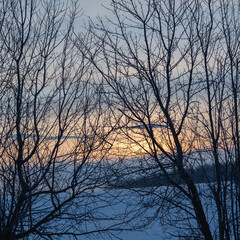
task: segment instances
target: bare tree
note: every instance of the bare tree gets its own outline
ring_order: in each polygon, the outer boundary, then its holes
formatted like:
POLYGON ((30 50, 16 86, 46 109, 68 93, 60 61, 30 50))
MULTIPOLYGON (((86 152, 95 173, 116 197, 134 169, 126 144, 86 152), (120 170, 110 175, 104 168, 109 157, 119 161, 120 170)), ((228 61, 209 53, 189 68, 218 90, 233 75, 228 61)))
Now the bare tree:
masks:
POLYGON ((104 157, 109 147, 105 144, 108 130, 105 128, 107 117, 104 111, 100 94, 100 84, 93 81, 92 74, 93 70, 83 53, 76 50, 73 43, 73 33, 75 20, 79 15, 77 3, 60 1, 14 0, 8 1, 2 0, 0 4, 0 109, 0 160, 0 239, 59 239, 67 237, 76 239, 80 236, 90 233, 98 233, 106 231, 107 226, 100 229, 100 222, 102 218, 97 212, 109 204, 103 196, 107 196, 102 192, 94 193, 94 189, 102 187, 104 183, 101 177, 100 160, 104 157))
MULTIPOLYGON (((119 124, 118 130, 120 135, 126 137, 126 144, 133 143, 136 149, 148 156, 143 158, 141 163, 133 171, 133 176, 144 176, 143 180, 150 179, 162 179, 162 183, 168 187, 160 187, 156 185, 150 190, 141 188, 143 183, 137 185, 129 180, 129 171, 126 182, 133 188, 137 186, 141 187, 133 190, 152 202, 147 209, 157 209, 151 218, 157 220, 159 215, 175 228, 171 233, 179 238, 220 239, 238 239, 239 235, 238 176, 238 137, 239 133, 238 124, 238 41, 238 20, 239 8, 236 1, 231 1, 230 5, 225 1, 178 1, 144 0, 140 1, 124 0, 112 0, 110 10, 112 14, 111 19, 101 20, 97 23, 91 23, 90 29, 92 34, 88 41, 94 44, 90 49, 79 35, 79 49, 83 49, 101 76, 105 85, 105 95, 112 110, 113 117, 119 124), (236 173, 232 174, 233 168, 236 173)), ((128 162, 124 167, 130 166, 128 162)))

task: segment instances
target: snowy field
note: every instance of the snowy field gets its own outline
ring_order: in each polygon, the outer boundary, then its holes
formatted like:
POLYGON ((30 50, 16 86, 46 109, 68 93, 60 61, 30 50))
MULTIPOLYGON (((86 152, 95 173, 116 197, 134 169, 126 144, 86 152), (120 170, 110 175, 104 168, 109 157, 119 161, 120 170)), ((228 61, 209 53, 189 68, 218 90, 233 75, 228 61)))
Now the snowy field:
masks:
MULTIPOLYGON (((156 222, 152 224, 151 224, 144 230, 139 231, 135 230, 131 231, 126 231, 114 232, 114 236, 102 236, 98 235, 92 236, 84 236, 79 239, 85 240, 89 239, 102 240, 115 240, 119 239, 126 240, 162 240, 167 239, 167 235, 165 234, 163 228, 159 225, 160 224, 156 222)), ((119 204, 111 208, 106 208, 102 211, 109 216, 116 213, 117 212, 121 213, 125 211, 125 207, 124 204, 119 204)), ((107 221, 104 225, 111 225, 112 223, 111 221, 107 221)), ((132 202, 134 203, 134 201, 135 201, 133 197, 130 197, 129 200, 132 198, 132 202)), ((176 239, 177 240, 177 238, 170 238, 174 240, 176 239)))
MULTIPOLYGON (((135 231, 131 232, 122 232, 117 236, 124 240, 163 240, 167 238, 164 235, 162 228, 157 224, 153 224, 151 227, 144 232, 135 231)), ((100 237, 99 239, 95 239, 98 240, 102 240, 100 237)))
MULTIPOLYGON (((174 187, 165 185, 149 187, 139 187, 126 189, 115 187, 111 187, 104 182, 104 177, 109 177, 100 169, 98 173, 95 164, 88 164, 82 170, 82 176, 88 175, 81 188, 83 191, 75 202, 77 204, 71 207, 70 213, 79 214, 80 218, 79 225, 75 224, 75 230, 82 233, 105 229, 113 229, 110 234, 104 234, 97 233, 89 235, 82 235, 76 239, 82 240, 92 239, 97 240, 154 240, 169 239, 176 240, 180 237, 170 237, 167 232, 168 231, 174 234, 182 234, 186 236, 183 232, 182 226, 188 226, 189 222, 192 227, 196 228, 196 221, 187 217, 185 212, 195 215, 190 201, 174 187), (89 182, 91 180, 90 175, 94 179, 101 179, 99 183, 100 188, 90 187, 89 182), (133 228, 147 222, 150 218, 146 228, 141 228, 141 232, 133 228), (163 201, 161 200, 163 196, 167 196, 171 203, 162 206, 163 201), (168 222, 162 228, 161 221, 166 218, 168 222), (184 206, 184 211, 171 206, 184 206), (123 231, 119 229, 131 229, 131 231, 123 231), (168 223, 174 226, 166 227, 168 223)), ((202 199, 204 210, 207 214, 208 222, 210 223, 213 234, 217 224, 214 209, 216 209, 208 183, 197 183, 196 185, 202 199)), ((138 171, 134 170, 140 168, 134 160, 129 171, 122 171, 125 169, 115 168, 121 173, 118 179, 118 184, 125 176, 127 181, 137 177, 138 171)), ((56 225, 60 232, 64 229, 68 229, 74 226, 74 222, 67 221, 63 222, 64 218, 60 218, 59 221, 49 224, 55 229, 56 225)), ((43 208, 46 212, 52 207, 51 199, 45 199, 44 204, 42 198, 35 206, 41 213, 43 208)), ((52 239, 67 240, 77 240, 72 237, 59 237, 52 239)), ((64 199, 72 191, 63 193, 59 199, 64 199)), ((103 165, 103 169, 108 169, 106 165, 103 165)), ((216 183, 212 182, 210 185, 213 187, 216 183)), ((230 191, 230 183, 226 182, 230 191)), ((69 173, 73 170, 69 168, 69 173)), ((182 188, 187 188, 183 184, 182 188)), ((67 177, 68 171, 65 172, 67 177)), ((199 240, 202 238, 194 238, 199 240)))
MULTIPOLYGON (((180 206, 182 204, 186 210, 193 213, 190 201, 185 198, 178 190, 170 186, 146 187, 128 189, 114 189, 108 188, 103 190, 99 189, 91 189, 82 194, 79 199, 81 203, 79 207, 75 210, 82 212, 84 216, 84 209, 91 211, 90 209, 97 209, 97 211, 93 210, 90 214, 98 220, 92 223, 85 219, 83 220, 83 224, 80 224, 82 232, 96 231, 96 227, 99 229, 112 228, 128 228, 132 229, 133 226, 143 224, 146 219, 153 217, 154 219, 147 227, 141 231, 134 230, 128 231, 112 231, 113 235, 105 234, 84 235, 78 238, 84 240, 90 239, 99 240, 116 240, 120 239, 125 240, 161 240, 169 239, 176 240, 180 238, 176 237, 170 237, 166 231, 168 231, 174 234, 178 234, 173 226, 167 228, 163 228, 160 223, 163 215, 164 216, 172 214, 181 218, 185 218, 185 213, 176 208, 170 209, 168 214, 164 213, 164 209, 168 209, 169 205, 165 207, 161 208, 160 212, 154 217, 161 203, 161 196, 166 194, 176 206, 180 206), (129 223, 121 224, 123 219, 132 219, 129 223), (127 218, 123 215, 127 213, 127 218)), ((198 183, 197 187, 203 202, 203 206, 206 213, 212 229, 216 229, 216 221, 215 214, 213 210, 216 209, 207 183, 198 183)), ((181 234, 182 226, 186 226, 185 223, 193 222, 192 223, 193 228, 196 227, 196 221, 187 219, 187 222, 177 222, 178 228, 181 234)), ((133 175, 129 173, 123 172, 123 176, 135 177, 136 171, 133 175)), ((58 240, 72 240, 72 237, 59 237, 58 240)), ((103 173, 98 173, 94 172, 98 177, 103 173)), ((215 185, 215 182, 210 185, 215 185)), ((133 170, 135 166, 133 163, 133 170)), ((184 185, 181 186, 185 189, 184 185)))

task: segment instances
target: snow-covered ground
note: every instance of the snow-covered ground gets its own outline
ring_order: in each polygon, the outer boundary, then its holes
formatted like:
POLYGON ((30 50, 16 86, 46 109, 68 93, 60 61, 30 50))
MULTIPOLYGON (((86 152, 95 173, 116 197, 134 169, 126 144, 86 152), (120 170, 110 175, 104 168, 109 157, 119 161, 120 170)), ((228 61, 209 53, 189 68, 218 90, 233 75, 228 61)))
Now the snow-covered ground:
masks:
MULTIPOLYGON (((163 230, 160 225, 156 223, 152 225, 149 228, 143 232, 136 231, 128 232, 122 232, 117 236, 125 240, 162 240, 166 239, 166 235, 164 234, 163 230)), ((96 240, 100 240, 101 238, 100 239, 96 239, 96 240)))
MULTIPOLYGON (((115 240, 119 239, 126 240, 154 240, 169 239, 176 240, 180 238, 169 237, 166 231, 176 234, 182 234, 182 226, 187 226, 189 223, 193 229, 197 227, 194 219, 187 218, 194 215, 194 211, 189 200, 176 189, 171 186, 139 187, 140 188, 120 189, 112 188, 107 185, 107 178, 111 179, 111 172, 108 164, 104 164, 100 169, 93 163, 85 166, 82 170, 82 175, 87 176, 82 185, 82 188, 86 188, 75 203, 75 207, 71 208, 77 214, 82 217, 79 231, 85 232, 94 231, 97 229, 113 228, 112 235, 96 233, 93 235, 83 235, 77 239, 85 240, 89 239, 100 240, 115 240), (100 188, 87 188, 92 178, 95 179, 102 179, 99 183, 100 188), (137 230, 133 230, 135 226, 139 226, 148 222, 148 218, 150 222, 145 229, 137 230), (161 206, 163 197, 170 201, 169 205, 165 203, 161 206), (165 222, 165 228, 162 227, 161 222, 164 217, 168 222, 165 222), (175 206, 183 206, 183 209, 172 207, 175 206), (120 231, 120 229, 128 229, 132 231, 120 231), (96 220, 91 223, 92 218, 96 220), (172 218, 174 223, 170 222, 172 218), (188 217, 185 213, 189 213, 188 217), (174 224, 179 228, 175 228, 174 224), (123 223, 124 219, 127 222, 123 223), (169 222, 169 227, 166 227, 169 222)), ((216 207, 212 197, 208 183, 197 183, 197 187, 203 202, 203 206, 212 229, 213 235, 216 228, 216 215, 214 211, 216 207)), ((126 180, 146 174, 136 170, 147 162, 135 161, 132 159, 127 162, 127 168, 116 165, 113 170, 118 174, 116 181, 122 181, 125 177, 126 180)), ((147 173, 155 173, 155 168, 150 165, 147 166, 143 165, 144 168, 149 169, 147 173)), ((63 225, 60 218, 56 225, 68 228, 68 220, 63 225)), ((58 240, 70 240, 75 239, 70 237, 59 237, 58 240)), ((65 170, 66 177, 73 169, 70 168, 65 170)), ((46 200, 45 210, 51 202, 46 200)), ((61 197, 63 198, 69 193, 65 192, 61 197)), ((210 185, 212 188, 215 184, 213 181, 210 185)), ((37 208, 45 207, 40 204, 37 208)), ((182 185, 183 189, 186 186, 182 185)))
MULTIPOLYGON (((160 226, 159 221, 156 221, 154 222, 144 229, 140 230, 122 231, 112 231, 113 235, 114 236, 97 234, 93 236, 89 235, 81 237, 80 239, 85 240, 91 239, 100 240, 116 240, 120 239, 125 240, 162 240, 167 239, 167 234, 165 234, 163 228, 160 226)), ((125 203, 119 203, 114 206, 110 206, 103 209, 102 212, 103 212, 105 216, 113 216, 118 214, 119 212, 119 216, 126 211, 126 207, 125 203)), ((134 211, 134 204, 138 201, 137 196, 131 195, 130 194, 126 202, 130 203, 131 207, 129 208, 130 212, 133 210, 133 215, 138 213, 134 211)), ((124 196, 125 199, 129 193, 125 190, 117 190, 119 196, 124 196)), ((102 222, 102 227, 112 225, 117 222, 115 221, 108 220, 103 223, 102 222)), ((142 224, 136 219, 135 219, 138 224, 142 224)), ((136 206, 136 210, 140 209, 138 208, 141 206, 136 206)), ((177 238, 170 238, 173 240, 177 240, 177 238)), ((123 226, 127 227, 129 226, 125 225, 123 226)), ((149 215, 149 210, 148 213, 149 215)))

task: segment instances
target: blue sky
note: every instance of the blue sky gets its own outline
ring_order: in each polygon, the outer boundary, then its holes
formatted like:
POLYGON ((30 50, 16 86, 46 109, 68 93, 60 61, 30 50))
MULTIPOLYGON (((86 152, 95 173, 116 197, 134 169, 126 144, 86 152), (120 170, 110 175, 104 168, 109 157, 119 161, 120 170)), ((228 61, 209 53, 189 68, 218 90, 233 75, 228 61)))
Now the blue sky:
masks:
POLYGON ((110 2, 110 0, 79 0, 80 6, 83 10, 85 15, 86 15, 92 18, 99 16, 103 16, 107 14, 107 11, 102 5, 108 6, 110 2))

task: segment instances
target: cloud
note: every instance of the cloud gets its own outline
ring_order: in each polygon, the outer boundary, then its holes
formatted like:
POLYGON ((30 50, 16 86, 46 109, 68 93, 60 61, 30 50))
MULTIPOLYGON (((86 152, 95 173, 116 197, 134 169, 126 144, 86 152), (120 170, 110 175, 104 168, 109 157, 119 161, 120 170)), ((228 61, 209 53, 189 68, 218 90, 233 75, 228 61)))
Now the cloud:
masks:
MULTIPOLYGON (((168 128, 168 125, 167 125, 159 124, 161 125, 157 124, 150 124, 152 125, 149 124, 145 125, 150 128, 150 127, 153 128, 168 128)), ((133 126, 129 126, 125 128, 134 129, 145 129, 145 126, 143 125, 137 125, 133 126)))
MULTIPOLYGON (((88 139, 93 138, 92 136, 62 136, 61 139, 88 139)), ((39 138, 41 138, 45 140, 56 140, 60 137, 56 136, 51 136, 39 135, 39 138)), ((33 138, 31 139, 37 138, 37 135, 33 134, 22 134, 21 137, 26 139, 29 138, 33 138)), ((12 134, 14 135, 7 136, 6 139, 17 139, 17 134, 12 134)))

